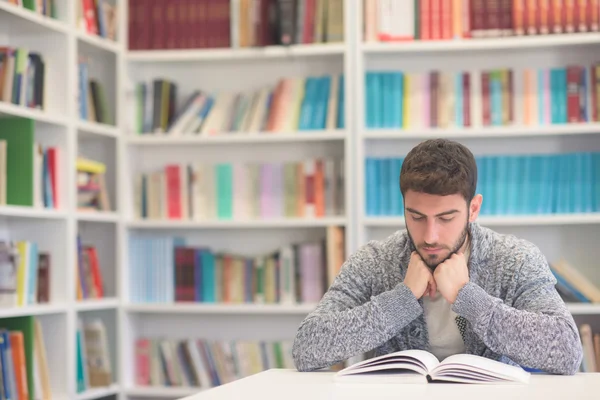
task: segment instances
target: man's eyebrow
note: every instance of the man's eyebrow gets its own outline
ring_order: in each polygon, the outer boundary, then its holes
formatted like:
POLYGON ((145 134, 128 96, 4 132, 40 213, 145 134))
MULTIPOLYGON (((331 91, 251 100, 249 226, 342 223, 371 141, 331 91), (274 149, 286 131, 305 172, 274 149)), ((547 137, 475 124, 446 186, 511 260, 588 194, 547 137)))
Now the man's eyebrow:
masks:
MULTIPOLYGON (((448 215, 453 214, 459 212, 459 210, 453 209, 435 215, 435 217, 439 217, 448 215)), ((410 212, 421 216, 426 217, 426 215, 414 209, 410 208, 407 207, 406 210, 410 212)))

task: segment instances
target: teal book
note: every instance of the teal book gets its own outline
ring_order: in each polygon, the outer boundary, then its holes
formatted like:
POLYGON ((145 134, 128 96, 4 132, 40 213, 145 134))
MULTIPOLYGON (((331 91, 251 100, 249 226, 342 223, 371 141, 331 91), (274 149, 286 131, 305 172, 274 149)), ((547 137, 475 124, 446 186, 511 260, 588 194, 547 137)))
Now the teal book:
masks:
POLYGON ((389 169, 389 177, 388 181, 389 193, 389 202, 388 211, 390 215, 399 215, 398 210, 398 204, 400 200, 399 180, 398 179, 399 171, 397 168, 397 158, 390 158, 387 162, 387 166, 389 169))
POLYGON ((382 97, 383 83, 382 81, 383 75, 381 72, 377 72, 374 77, 373 92, 373 99, 372 97, 373 105, 374 120, 373 118, 374 128, 382 128, 383 124, 383 110, 382 103, 383 95, 382 97))
POLYGON ((344 74, 340 75, 338 90, 338 96, 337 119, 337 129, 345 129, 345 83, 344 74))
POLYGON ((374 88, 375 80, 375 72, 367 72, 365 78, 365 97, 364 95, 365 103, 365 123, 367 128, 371 129, 375 128, 375 124, 374 115, 375 115, 374 108, 374 98, 375 92, 374 88))
POLYGON ((594 153, 592 158, 592 162, 593 168, 592 166, 593 176, 592 175, 593 182, 593 212, 600 212, 600 153, 594 153))
POLYGON ((217 214, 219 219, 229 219, 233 218, 232 199, 233 172, 231 164, 218 164, 216 169, 217 201, 217 214))
POLYGON ((215 278, 215 258, 213 253, 207 250, 201 252, 202 271, 203 299, 204 302, 213 303, 216 301, 215 294, 216 279, 215 278))
POLYGON ((456 126, 460 127, 464 127, 463 117, 464 113, 463 108, 463 77, 462 73, 456 73, 455 76, 455 120, 456 126))
POLYGON ((381 215, 390 215, 390 200, 391 196, 390 185, 391 176, 390 178, 389 158, 382 158, 380 161, 380 166, 379 170, 380 176, 380 201, 379 206, 381 215))
POLYGON ((365 163, 365 183, 364 187, 365 193, 365 212, 367 216, 374 215, 374 208, 373 204, 374 200, 374 196, 372 188, 373 187, 375 170, 375 161, 371 158, 366 158, 365 163))
POLYGON ((400 188, 399 178, 401 171, 403 160, 403 158, 397 158, 394 160, 395 168, 395 187, 398 194, 398 202, 395 207, 395 214, 401 216, 404 214, 404 210, 403 197, 400 188))
POLYGON ((593 154, 589 152, 585 152, 581 154, 581 165, 582 175, 580 183, 581 185, 581 212, 586 213, 594 212, 592 207, 593 199, 593 181, 592 177, 593 173, 593 154))
POLYGON ((0 121, 0 140, 6 141, 7 151, 6 177, 7 201, 7 205, 30 206, 34 206, 34 200, 34 121, 29 119, 19 118, 2 118, 0 121))

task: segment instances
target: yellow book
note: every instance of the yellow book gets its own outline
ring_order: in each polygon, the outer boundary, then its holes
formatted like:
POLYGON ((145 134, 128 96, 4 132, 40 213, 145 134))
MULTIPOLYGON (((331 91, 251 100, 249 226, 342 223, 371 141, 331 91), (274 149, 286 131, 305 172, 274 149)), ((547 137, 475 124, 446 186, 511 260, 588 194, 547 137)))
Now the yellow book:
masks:
POLYGON ((306 78, 299 78, 294 80, 294 87, 292 103, 292 108, 288 129, 290 131, 297 131, 299 126, 299 121, 301 113, 301 107, 305 94, 305 86, 306 78))
POLYGON ((407 129, 411 126, 412 122, 410 120, 410 106, 409 102, 410 94, 411 77, 409 74, 405 74, 404 77, 403 105, 402 116, 403 114, 403 123, 402 125, 403 129, 407 129))
POLYGON ((29 246, 28 242, 22 241, 17 243, 17 249, 19 253, 19 263, 17 273, 17 305, 22 306, 26 305, 26 282, 28 282, 28 275, 29 253, 29 246))
POLYGON ((94 174, 103 174, 106 170, 106 165, 102 163, 84 158, 78 157, 76 164, 77 171, 86 172, 94 174))

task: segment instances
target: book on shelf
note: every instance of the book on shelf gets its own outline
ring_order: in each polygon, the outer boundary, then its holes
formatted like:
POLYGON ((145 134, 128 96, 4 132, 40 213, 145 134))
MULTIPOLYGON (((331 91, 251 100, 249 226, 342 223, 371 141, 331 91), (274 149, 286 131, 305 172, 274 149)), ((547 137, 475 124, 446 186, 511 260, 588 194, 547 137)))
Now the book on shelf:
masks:
MULTIPOLYGON (((476 156, 478 172, 477 193, 484 195, 480 215, 537 215, 587 213, 600 212, 600 152, 578 152, 577 153, 492 155, 476 156)), ((368 157, 365 161, 365 182, 366 214, 371 216, 394 215, 403 216, 402 200, 398 179, 403 158, 391 157, 368 157)))
POLYGON ((292 340, 266 341, 236 340, 229 341, 188 338, 162 338, 140 337, 135 340, 134 356, 135 362, 135 383, 139 386, 197 387, 201 389, 207 389, 231 382, 273 368, 295 368, 292 356, 292 340))
POLYGON ((600 12, 597 0, 558 0, 520 1, 506 0, 493 1, 485 0, 364 0, 364 33, 366 42, 394 42, 419 40, 423 41, 472 39, 532 35, 567 34, 599 31, 600 12))
POLYGON ((77 235, 77 252, 76 287, 77 300, 97 299, 104 298, 104 283, 102 271, 100 264, 96 247, 84 243, 80 235, 77 235))
POLYGON ((213 304, 286 304, 317 303, 336 277, 345 259, 345 242, 344 227, 329 226, 325 238, 286 245, 264 254, 246 255, 225 251, 212 250, 209 246, 188 244, 182 237, 154 237, 134 236, 130 238, 130 302, 135 303, 157 303, 190 302, 213 304))
POLYGON ((129 0, 129 50, 236 48, 261 47, 273 45, 305 44, 343 42, 344 38, 344 0, 207 0, 167 1, 129 0))
POLYGON ((18 48, 5 46, 0 46, 0 101, 17 105, 29 108, 44 109, 45 101, 46 86, 45 71, 45 62, 43 56, 37 52, 31 52, 29 49, 21 47, 18 48))
POLYGON ((80 156, 76 160, 77 180, 77 207, 78 211, 83 212, 110 211, 111 207, 105 176, 106 172, 106 166, 104 163, 80 156))
POLYGON ((0 241, 0 308, 8 308, 28 306, 38 304, 50 303, 50 289, 51 257, 50 253, 40 250, 36 242, 16 241, 12 242, 0 241))
POLYGON ((480 356, 469 354, 459 354, 450 356, 440 362, 432 353, 422 350, 404 350, 368 359, 352 365, 336 373, 335 382, 362 383, 417 383, 440 382, 451 382, 471 384, 498 384, 515 383, 525 384, 529 383, 530 373, 518 367, 506 364, 480 356))
POLYGON ((21 118, 0 118, 0 173, 0 204, 4 204, 42 208, 52 208, 57 209, 59 205, 59 149, 55 147, 45 147, 35 141, 35 124, 33 120, 21 118))
POLYGON ((564 259, 560 259, 555 262, 550 263, 550 268, 557 281, 556 288, 558 292, 565 301, 570 302, 595 303, 600 303, 600 288, 589 280, 586 276, 564 259))
POLYGON ((129 121, 129 131, 136 134, 187 135, 209 136, 222 134, 227 135, 264 132, 268 133, 319 130, 335 130, 344 128, 344 74, 334 74, 280 79, 276 84, 262 87, 255 90, 242 92, 230 91, 211 93, 200 90, 193 90, 181 104, 179 84, 163 79, 155 79, 150 82, 139 82, 128 96, 129 109, 134 110, 129 121))
POLYGON ((318 218, 344 215, 344 159, 324 159, 318 158, 295 162, 247 163, 242 162, 228 163, 216 163, 168 164, 162 169, 136 174, 134 183, 135 197, 135 216, 139 219, 187 220, 202 221, 229 220, 240 221, 273 218, 318 218))
POLYGON ((79 116, 81 120, 101 123, 110 125, 114 125, 114 119, 106 95, 103 84, 96 79, 89 76, 89 64, 91 61, 85 57, 80 57, 78 62, 79 78, 79 90, 78 94, 79 110, 79 116))
POLYGON ((503 68, 455 72, 437 70, 417 73, 400 71, 368 71, 365 76, 365 95, 366 125, 368 129, 394 128, 404 130, 414 130, 422 128, 463 128, 513 126, 527 127, 599 122, 600 103, 597 99, 597 89, 600 84, 600 64, 595 63, 591 66, 573 65, 562 67, 513 69, 503 68))
POLYGON ((6 0, 8 3, 16 5, 28 10, 32 11, 38 14, 56 19, 56 13, 55 0, 6 0))
POLYGON ((79 29, 89 34, 95 35, 115 41, 117 40, 118 20, 118 7, 107 0, 74 0, 78 3, 77 10, 77 24, 79 29))
POLYGON ((51 390, 46 350, 43 329, 39 320, 31 316, 6 318, 0 320, 0 366, 2 370, 1 376, 0 389, 3 398, 9 399, 30 400, 40 399, 45 400, 51 400, 51 390))
POLYGON ((94 318, 87 320, 78 317, 77 325, 76 340, 76 366, 77 392, 81 393, 91 388, 106 387, 110 386, 113 382, 113 375, 110 352, 108 345, 108 338, 105 323, 99 318, 94 318))
POLYGON ((600 332, 593 333, 591 326, 586 323, 578 325, 583 352, 583 359, 579 371, 582 372, 589 373, 600 372, 600 332))

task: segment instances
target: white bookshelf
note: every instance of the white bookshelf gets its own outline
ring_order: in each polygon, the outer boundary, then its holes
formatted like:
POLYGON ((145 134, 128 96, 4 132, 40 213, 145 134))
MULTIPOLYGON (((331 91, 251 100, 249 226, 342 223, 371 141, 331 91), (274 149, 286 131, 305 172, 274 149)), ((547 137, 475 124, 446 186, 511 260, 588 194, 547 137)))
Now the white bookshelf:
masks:
MULTIPOLYGON (((175 399, 198 392, 197 388, 138 387, 135 383, 134 340, 139 336, 160 336, 235 339, 244 328, 248 339, 291 339, 303 318, 315 308, 316 304, 131 304, 129 297, 129 237, 135 235, 182 236, 217 249, 258 254, 288 243, 322 236, 327 225, 345 226, 347 256, 369 240, 383 238, 405 225, 402 217, 372 217, 365 215, 364 164, 365 156, 402 155, 422 139, 445 136, 463 141, 477 154, 510 153, 600 149, 600 123, 587 124, 436 130, 365 130, 363 73, 372 68, 420 70, 437 68, 464 69, 473 67, 562 65, 568 58, 590 64, 600 45, 599 33, 423 43, 362 43, 360 2, 345 2, 345 43, 245 49, 127 51, 127 0, 114 0, 119 7, 119 39, 117 43, 84 33, 75 25, 76 1, 57 0, 58 21, 43 17, 0 0, 0 43, 28 47, 45 55, 48 67, 47 111, 34 110, 0 102, 0 116, 16 116, 35 120, 37 140, 60 147, 60 209, 54 210, 0 205, 0 232, 16 239, 36 241, 45 250, 52 250, 51 304, 0 310, 0 318, 31 315, 40 318, 47 334, 46 341, 54 397, 58 399, 91 400, 111 396, 134 399, 153 398, 175 399), (219 160, 295 160, 328 155, 345 157, 345 215, 327 218, 202 221, 134 220, 132 180, 136 172, 161 166, 170 161, 219 160), (162 76, 181 84, 210 91, 251 88, 272 83, 283 76, 300 76, 333 72, 346 74, 345 130, 257 133, 202 137, 183 134, 173 136, 135 135, 128 131, 127 91, 133 82, 162 76), (76 393, 75 338, 76 323, 79 318, 101 318, 110 332, 114 383, 110 386, 76 393), (112 210, 105 213, 83 213, 76 210, 75 159, 80 151, 107 163, 112 210), (80 53, 94 60, 94 75, 105 85, 115 121, 115 126, 80 120, 77 102, 77 61, 80 53), (75 301, 76 238, 78 232, 98 249, 106 287, 106 299, 75 301)), ((572 253, 572 262, 596 283, 600 283, 593 252, 600 234, 600 215, 594 214, 566 215, 481 216, 479 223, 535 242, 549 259, 572 253)), ((579 320, 600 320, 600 305, 568 304, 569 310, 579 320)))

